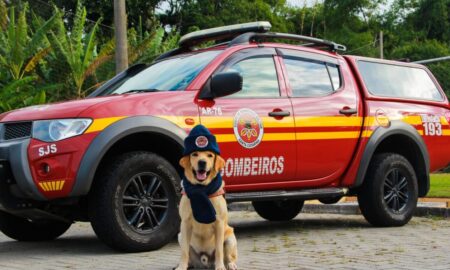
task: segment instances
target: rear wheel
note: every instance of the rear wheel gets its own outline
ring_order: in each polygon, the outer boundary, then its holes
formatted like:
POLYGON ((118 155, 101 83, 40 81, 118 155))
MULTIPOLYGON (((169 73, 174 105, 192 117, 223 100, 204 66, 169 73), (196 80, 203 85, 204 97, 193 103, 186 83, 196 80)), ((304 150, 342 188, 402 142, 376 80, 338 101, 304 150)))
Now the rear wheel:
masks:
POLYGON ((272 221, 287 221, 292 219, 296 217, 302 209, 304 202, 303 200, 279 200, 275 201, 253 201, 252 204, 256 212, 263 218, 272 221))
POLYGON ((95 183, 89 197, 89 213, 93 229, 99 238, 109 246, 120 251, 133 252, 145 251, 158 249, 170 241, 178 231, 179 227, 178 204, 179 198, 178 194, 180 178, 171 164, 161 157, 155 154, 147 152, 131 152, 118 157, 108 166, 103 169, 95 183))
POLYGON ((365 181, 358 194, 358 202, 362 213, 368 222, 375 226, 401 226, 409 222, 417 205, 418 195, 418 185, 416 175, 412 166, 406 158, 400 155, 392 153, 382 153, 375 156, 370 165, 365 181))
POLYGON ((51 220, 39 221, 33 221, 15 216, 5 212, 0 211, 0 230, 7 236, 13 239, 20 241, 45 241, 52 240, 60 236, 66 232, 72 224, 64 222, 51 220))

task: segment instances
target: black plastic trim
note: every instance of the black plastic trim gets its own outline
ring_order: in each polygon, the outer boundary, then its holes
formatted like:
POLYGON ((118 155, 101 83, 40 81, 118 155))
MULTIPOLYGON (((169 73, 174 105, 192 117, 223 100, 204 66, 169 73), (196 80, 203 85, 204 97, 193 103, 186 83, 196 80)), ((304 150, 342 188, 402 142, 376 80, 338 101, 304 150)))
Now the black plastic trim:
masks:
POLYGON ((233 193, 227 193, 225 196, 227 202, 258 201, 282 200, 285 199, 298 199, 307 200, 324 198, 337 197, 341 197, 346 194, 346 190, 341 188, 319 188, 317 189, 289 190, 262 191, 247 192, 233 193))
POLYGON ((183 147, 184 138, 187 136, 186 131, 169 121, 158 117, 150 116, 137 116, 133 117, 129 117, 112 124, 95 137, 89 146, 83 157, 79 167, 74 186, 70 194, 71 197, 78 196, 82 196, 88 194, 92 183, 94 179, 95 173, 101 161, 108 150, 119 140, 129 135, 144 132, 158 133, 167 136, 183 147))
POLYGON ((304 42, 308 42, 307 44, 303 44, 303 46, 312 47, 324 47, 333 52, 338 51, 346 51, 346 46, 330 41, 306 36, 292 34, 271 32, 263 33, 249 32, 240 35, 235 38, 230 42, 228 46, 230 47, 235 45, 246 44, 252 41, 260 42, 266 39, 282 39, 298 41, 304 42))
POLYGON ((278 54, 284 58, 293 58, 311 62, 312 61, 316 61, 320 63, 327 63, 339 66, 339 60, 336 58, 317 53, 314 53, 303 51, 291 49, 277 48, 276 50, 278 54))
MULTIPOLYGON (((352 188, 356 188, 363 184, 366 174, 368 168, 371 160, 378 146, 387 138, 393 135, 402 135, 406 136, 414 141, 418 147, 424 160, 423 159, 425 166, 426 186, 425 190, 420 193, 419 196, 423 196, 428 192, 430 179, 429 178, 429 172, 430 168, 428 151, 426 147, 425 143, 422 138, 414 127, 400 120, 391 121, 390 127, 386 128, 380 127, 375 130, 367 143, 361 160, 356 179, 352 188)), ((420 179, 420 176, 416 176, 420 179)))
MULTIPOLYGON (((6 161, 10 163, 11 168, 14 179, 19 187, 21 191, 27 198, 42 201, 48 200, 40 193, 33 180, 30 169, 28 159, 28 155, 27 150, 31 139, 25 139, 23 140, 17 140, 5 142, 0 143, 0 161, 6 161)), ((0 179, 0 181, 5 181, 5 179, 0 179)))

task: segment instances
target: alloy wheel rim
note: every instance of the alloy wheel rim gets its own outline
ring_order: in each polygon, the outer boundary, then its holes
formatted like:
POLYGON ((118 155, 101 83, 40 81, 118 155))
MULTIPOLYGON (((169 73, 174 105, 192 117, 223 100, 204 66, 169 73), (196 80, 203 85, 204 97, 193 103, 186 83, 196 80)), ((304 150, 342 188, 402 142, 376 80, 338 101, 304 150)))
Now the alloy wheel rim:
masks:
POLYGON ((119 200, 120 206, 122 210, 124 219, 129 226, 136 232, 143 234, 149 233, 157 229, 164 221, 167 215, 169 208, 169 203, 168 192, 162 184, 162 179, 156 174, 149 172, 146 172, 135 175, 129 179, 119 200))
POLYGON ((385 178, 384 185, 384 196, 383 198, 385 203, 388 207, 393 213, 399 213, 403 211, 408 203, 409 199, 408 181, 407 176, 405 176, 399 169, 395 168, 388 172, 385 178))

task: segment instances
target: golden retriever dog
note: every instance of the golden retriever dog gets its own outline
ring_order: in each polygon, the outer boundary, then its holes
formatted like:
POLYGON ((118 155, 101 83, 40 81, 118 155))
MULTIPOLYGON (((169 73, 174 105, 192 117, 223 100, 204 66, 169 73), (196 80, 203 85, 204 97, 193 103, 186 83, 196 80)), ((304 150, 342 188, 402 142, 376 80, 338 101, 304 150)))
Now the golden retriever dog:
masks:
MULTIPOLYGON (((196 268, 214 268, 217 270, 236 270, 237 250, 237 242, 233 228, 228 225, 228 216, 227 205, 223 193, 223 187, 223 182, 220 189, 212 195, 208 196, 216 214, 215 221, 209 224, 202 223, 198 222, 194 216, 191 206, 191 201, 185 193, 180 200, 179 212, 181 217, 181 226, 178 238, 182 253, 180 261, 176 270, 184 270, 191 267, 196 268)), ((225 162, 223 158, 219 155, 211 151, 195 151, 180 159, 180 165, 184 169, 185 179, 182 181, 189 181, 190 184, 197 186, 207 186, 216 181, 218 176, 220 177, 220 171, 224 166, 225 162)))

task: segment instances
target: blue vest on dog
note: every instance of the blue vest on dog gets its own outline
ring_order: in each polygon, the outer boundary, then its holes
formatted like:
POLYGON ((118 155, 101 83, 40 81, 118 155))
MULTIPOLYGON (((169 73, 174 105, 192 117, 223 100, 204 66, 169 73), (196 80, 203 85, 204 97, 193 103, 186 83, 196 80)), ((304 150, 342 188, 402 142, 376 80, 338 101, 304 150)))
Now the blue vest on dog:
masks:
POLYGON ((210 224, 216 220, 216 212, 209 198, 209 195, 212 195, 220 189, 222 185, 222 178, 219 172, 218 175, 212 180, 210 184, 206 186, 202 185, 194 185, 188 181, 184 177, 182 182, 183 188, 186 194, 190 200, 192 210, 194 218, 197 222, 205 224, 210 224))

